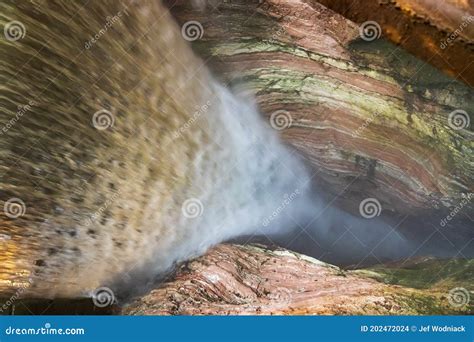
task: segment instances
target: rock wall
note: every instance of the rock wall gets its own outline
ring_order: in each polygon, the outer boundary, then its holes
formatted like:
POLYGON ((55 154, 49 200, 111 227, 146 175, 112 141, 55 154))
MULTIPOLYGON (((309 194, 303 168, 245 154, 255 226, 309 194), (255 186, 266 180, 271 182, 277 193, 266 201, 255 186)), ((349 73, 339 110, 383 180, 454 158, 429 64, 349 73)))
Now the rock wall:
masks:
MULTIPOLYGON (((329 198, 356 213, 360 201, 367 197, 376 197, 382 204, 383 209, 405 213, 415 213, 422 209, 450 209, 472 193, 474 164, 472 121, 474 102, 472 89, 450 78, 383 39, 370 40, 360 35, 358 26, 315 2, 267 0, 258 4, 253 1, 236 1, 213 4, 210 0, 205 8, 197 9, 186 3, 174 1, 171 9, 181 26, 190 21, 198 21, 203 27, 202 37, 193 42, 195 49, 218 76, 226 82, 252 91, 261 109, 269 120, 279 116, 285 120, 280 128, 282 137, 304 156, 317 172, 316 178, 322 181, 329 198)), ((469 203, 469 212, 474 207, 469 203)))
MULTIPOLYGON (((436 288, 421 289, 385 284, 376 279, 382 278, 384 273, 371 270, 345 271, 336 267, 302 255, 282 249, 271 250, 260 246, 219 245, 204 256, 182 266, 172 278, 146 295, 125 306, 121 313, 131 315, 261 315, 360 314, 456 314, 472 312, 472 306, 451 304, 449 290, 436 288)), ((391 271, 383 268, 387 274, 398 268, 394 267, 391 271)))

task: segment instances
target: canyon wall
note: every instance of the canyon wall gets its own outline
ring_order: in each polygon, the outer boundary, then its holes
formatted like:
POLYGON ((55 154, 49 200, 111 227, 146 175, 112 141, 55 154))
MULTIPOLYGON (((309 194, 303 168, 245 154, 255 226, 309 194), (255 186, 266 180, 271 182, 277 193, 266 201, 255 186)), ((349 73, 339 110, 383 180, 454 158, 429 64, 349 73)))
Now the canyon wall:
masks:
POLYGON ((360 31, 357 25, 313 1, 270 1, 201 2, 201 6, 195 7, 184 1, 171 1, 170 9, 182 27, 194 21, 202 27, 201 35, 192 41, 195 49, 218 76, 229 85, 250 90, 267 118, 280 132, 282 137, 305 158, 317 173, 316 177, 325 189, 328 199, 352 212, 357 212, 360 201, 368 197, 377 198, 382 204, 383 210, 404 213, 416 213, 423 210, 446 213, 460 203, 468 202, 466 212, 472 212, 473 207, 469 197, 473 190, 474 153, 473 134, 470 123, 474 106, 473 92, 471 88, 450 78, 380 37, 381 32, 360 31))

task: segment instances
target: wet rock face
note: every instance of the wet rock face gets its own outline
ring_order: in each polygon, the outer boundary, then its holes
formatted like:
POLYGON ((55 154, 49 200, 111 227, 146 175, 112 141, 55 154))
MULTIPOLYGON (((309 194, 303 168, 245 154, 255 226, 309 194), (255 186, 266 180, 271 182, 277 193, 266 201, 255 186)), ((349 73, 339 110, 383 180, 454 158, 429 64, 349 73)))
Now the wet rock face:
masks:
MULTIPOLYGON (((195 19, 203 25, 205 33, 202 38, 194 42, 194 48, 223 80, 253 92, 261 109, 271 124, 273 119, 281 117, 279 129, 282 137, 301 154, 314 169, 321 184, 330 199, 337 197, 336 203, 357 214, 359 203, 366 197, 376 197, 381 203, 384 210, 413 214, 423 210, 444 210, 448 212, 472 193, 474 147, 471 114, 474 110, 473 90, 446 76, 383 39, 368 40, 360 36, 359 27, 350 21, 315 2, 267 0, 258 6, 251 1, 224 3, 199 11, 183 3, 173 6, 172 12, 180 24, 195 19), (460 119, 457 127, 454 117, 460 119)), ((464 211, 473 213, 474 207, 469 199, 464 211)))
POLYGON ((465 62, 471 59, 474 42, 474 2, 470 0, 449 0, 445 1, 429 0, 380 0, 374 1, 368 0, 355 3, 349 0, 318 0, 318 2, 343 15, 347 18, 359 24, 369 21, 376 21, 382 29, 384 37, 402 46, 406 50, 455 78, 472 86, 474 85, 474 67, 465 62))
MULTIPOLYGON (((254 314, 271 315, 275 314, 290 315, 313 314, 422 314, 465 313, 472 309, 467 305, 456 307, 450 305, 445 288, 439 291, 388 285, 380 281, 386 274, 377 270, 344 271, 339 268, 299 254, 282 249, 270 250, 261 246, 219 245, 203 256, 182 266, 172 280, 159 285, 148 294, 125 306, 121 313, 127 315, 241 315, 254 314)), ((382 267, 387 273, 393 273, 394 266, 390 269, 382 267)))

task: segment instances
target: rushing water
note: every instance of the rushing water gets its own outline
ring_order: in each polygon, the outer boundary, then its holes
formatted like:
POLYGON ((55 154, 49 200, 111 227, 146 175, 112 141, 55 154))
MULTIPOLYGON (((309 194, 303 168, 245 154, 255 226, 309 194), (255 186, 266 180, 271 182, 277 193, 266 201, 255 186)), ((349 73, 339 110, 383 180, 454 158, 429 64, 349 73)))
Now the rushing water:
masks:
POLYGON ((354 259, 361 258, 369 252, 383 259, 410 255, 411 242, 378 219, 368 221, 337 209, 322 200, 321 190, 313 184, 314 173, 278 138, 279 121, 265 122, 250 98, 236 95, 212 79, 183 39, 181 32, 159 2, 138 2, 125 9, 120 2, 95 2, 83 9, 77 2, 64 1, 63 6, 30 8, 24 3, 5 10, 28 21, 28 35, 18 44, 1 42, 6 56, 4 64, 15 77, 3 75, 6 83, 1 98, 8 99, 0 112, 0 119, 8 124, 8 130, 0 135, 2 176, 1 204, 10 215, 0 217, 0 294, 49 297, 90 295, 99 287, 140 287, 167 271, 176 263, 202 254, 214 244, 245 236, 243 243, 259 235, 319 258, 321 245, 333 245, 332 252, 354 259), (104 23, 104 14, 115 14, 113 22, 104 23), (31 104, 31 108, 19 114, 18 105, 31 104), (56 26, 75 13, 68 25, 56 26), (92 41, 90 32, 98 32, 92 41), (35 50, 40 44, 42 53, 35 50))

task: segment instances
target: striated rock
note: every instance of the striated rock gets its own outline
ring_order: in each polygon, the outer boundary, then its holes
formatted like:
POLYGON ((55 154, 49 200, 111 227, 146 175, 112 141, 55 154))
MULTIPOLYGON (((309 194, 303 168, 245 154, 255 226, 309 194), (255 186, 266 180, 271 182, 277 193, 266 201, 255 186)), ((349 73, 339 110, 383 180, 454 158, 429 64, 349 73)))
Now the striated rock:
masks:
POLYGON ((441 2, 434 0, 394 0, 393 3, 399 8, 420 20, 424 20, 428 24, 437 28, 438 30, 446 32, 454 32, 458 30, 457 34, 461 41, 472 44, 474 43, 474 26, 470 25, 474 19, 469 17, 474 16, 474 2, 471 0, 448 0, 441 2), (464 26, 463 22, 469 24, 464 26))
POLYGON ((382 29, 384 36, 420 58, 442 70, 453 77, 474 87, 474 65, 468 63, 472 58, 474 43, 474 2, 470 0, 369 0, 354 2, 350 0, 317 0, 321 3, 355 22, 362 24, 368 21, 376 21, 382 29))
POLYGON ((398 202, 425 208, 458 202, 464 193, 472 192, 472 132, 468 130, 455 131, 449 125, 448 114, 459 107, 471 113, 474 106, 472 91, 458 83, 454 82, 384 42, 375 42, 353 46, 349 43, 358 37, 357 26, 317 4, 311 5, 297 1, 266 1, 262 7, 250 9, 251 5, 220 5, 217 17, 185 7, 175 7, 174 12, 181 22, 193 19, 201 21, 205 29, 204 38, 196 43, 196 48, 227 81, 236 82, 254 90, 262 110, 268 115, 278 110, 288 110, 292 125, 281 134, 308 158, 337 193, 344 189, 348 195, 363 188, 370 194, 380 196, 396 208, 398 202))
MULTIPOLYGON (((456 205, 473 192, 474 154, 473 132, 467 122, 462 130, 454 126, 449 113, 460 113, 466 121, 471 121, 474 104, 472 89, 448 77, 393 45, 381 39, 369 42, 360 39, 358 26, 314 1, 267 0, 257 4, 253 0, 214 4, 211 0, 205 10, 194 9, 188 2, 173 1, 172 12, 181 24, 194 19, 203 25, 203 37, 193 43, 196 50, 224 81, 252 91, 261 109, 269 119, 281 116, 281 136, 308 159, 317 172, 316 178, 322 180, 329 199, 356 213, 361 199, 375 196, 385 209, 405 213, 415 213, 422 209, 448 208, 456 205)), ((469 199, 466 212, 474 209, 469 199)))
MULTIPOLYGON (((245 315, 253 314, 270 315, 343 314, 450 314, 473 312, 470 305, 455 306, 450 303, 449 289, 437 285, 439 281, 428 289, 417 289, 403 286, 383 284, 380 280, 398 270, 403 272, 401 265, 381 268, 383 272, 375 268, 368 270, 347 271, 306 256, 282 249, 270 249, 256 245, 248 246, 230 245, 218 245, 205 255, 182 266, 178 270, 173 279, 162 284, 148 294, 125 306, 121 313, 127 315, 245 315)), ((466 276, 465 283, 472 287, 474 265, 470 263, 463 271, 470 270, 470 275, 466 276)), ((462 284, 456 278, 456 284, 462 284)), ((424 285, 430 284, 426 280, 424 285)))

